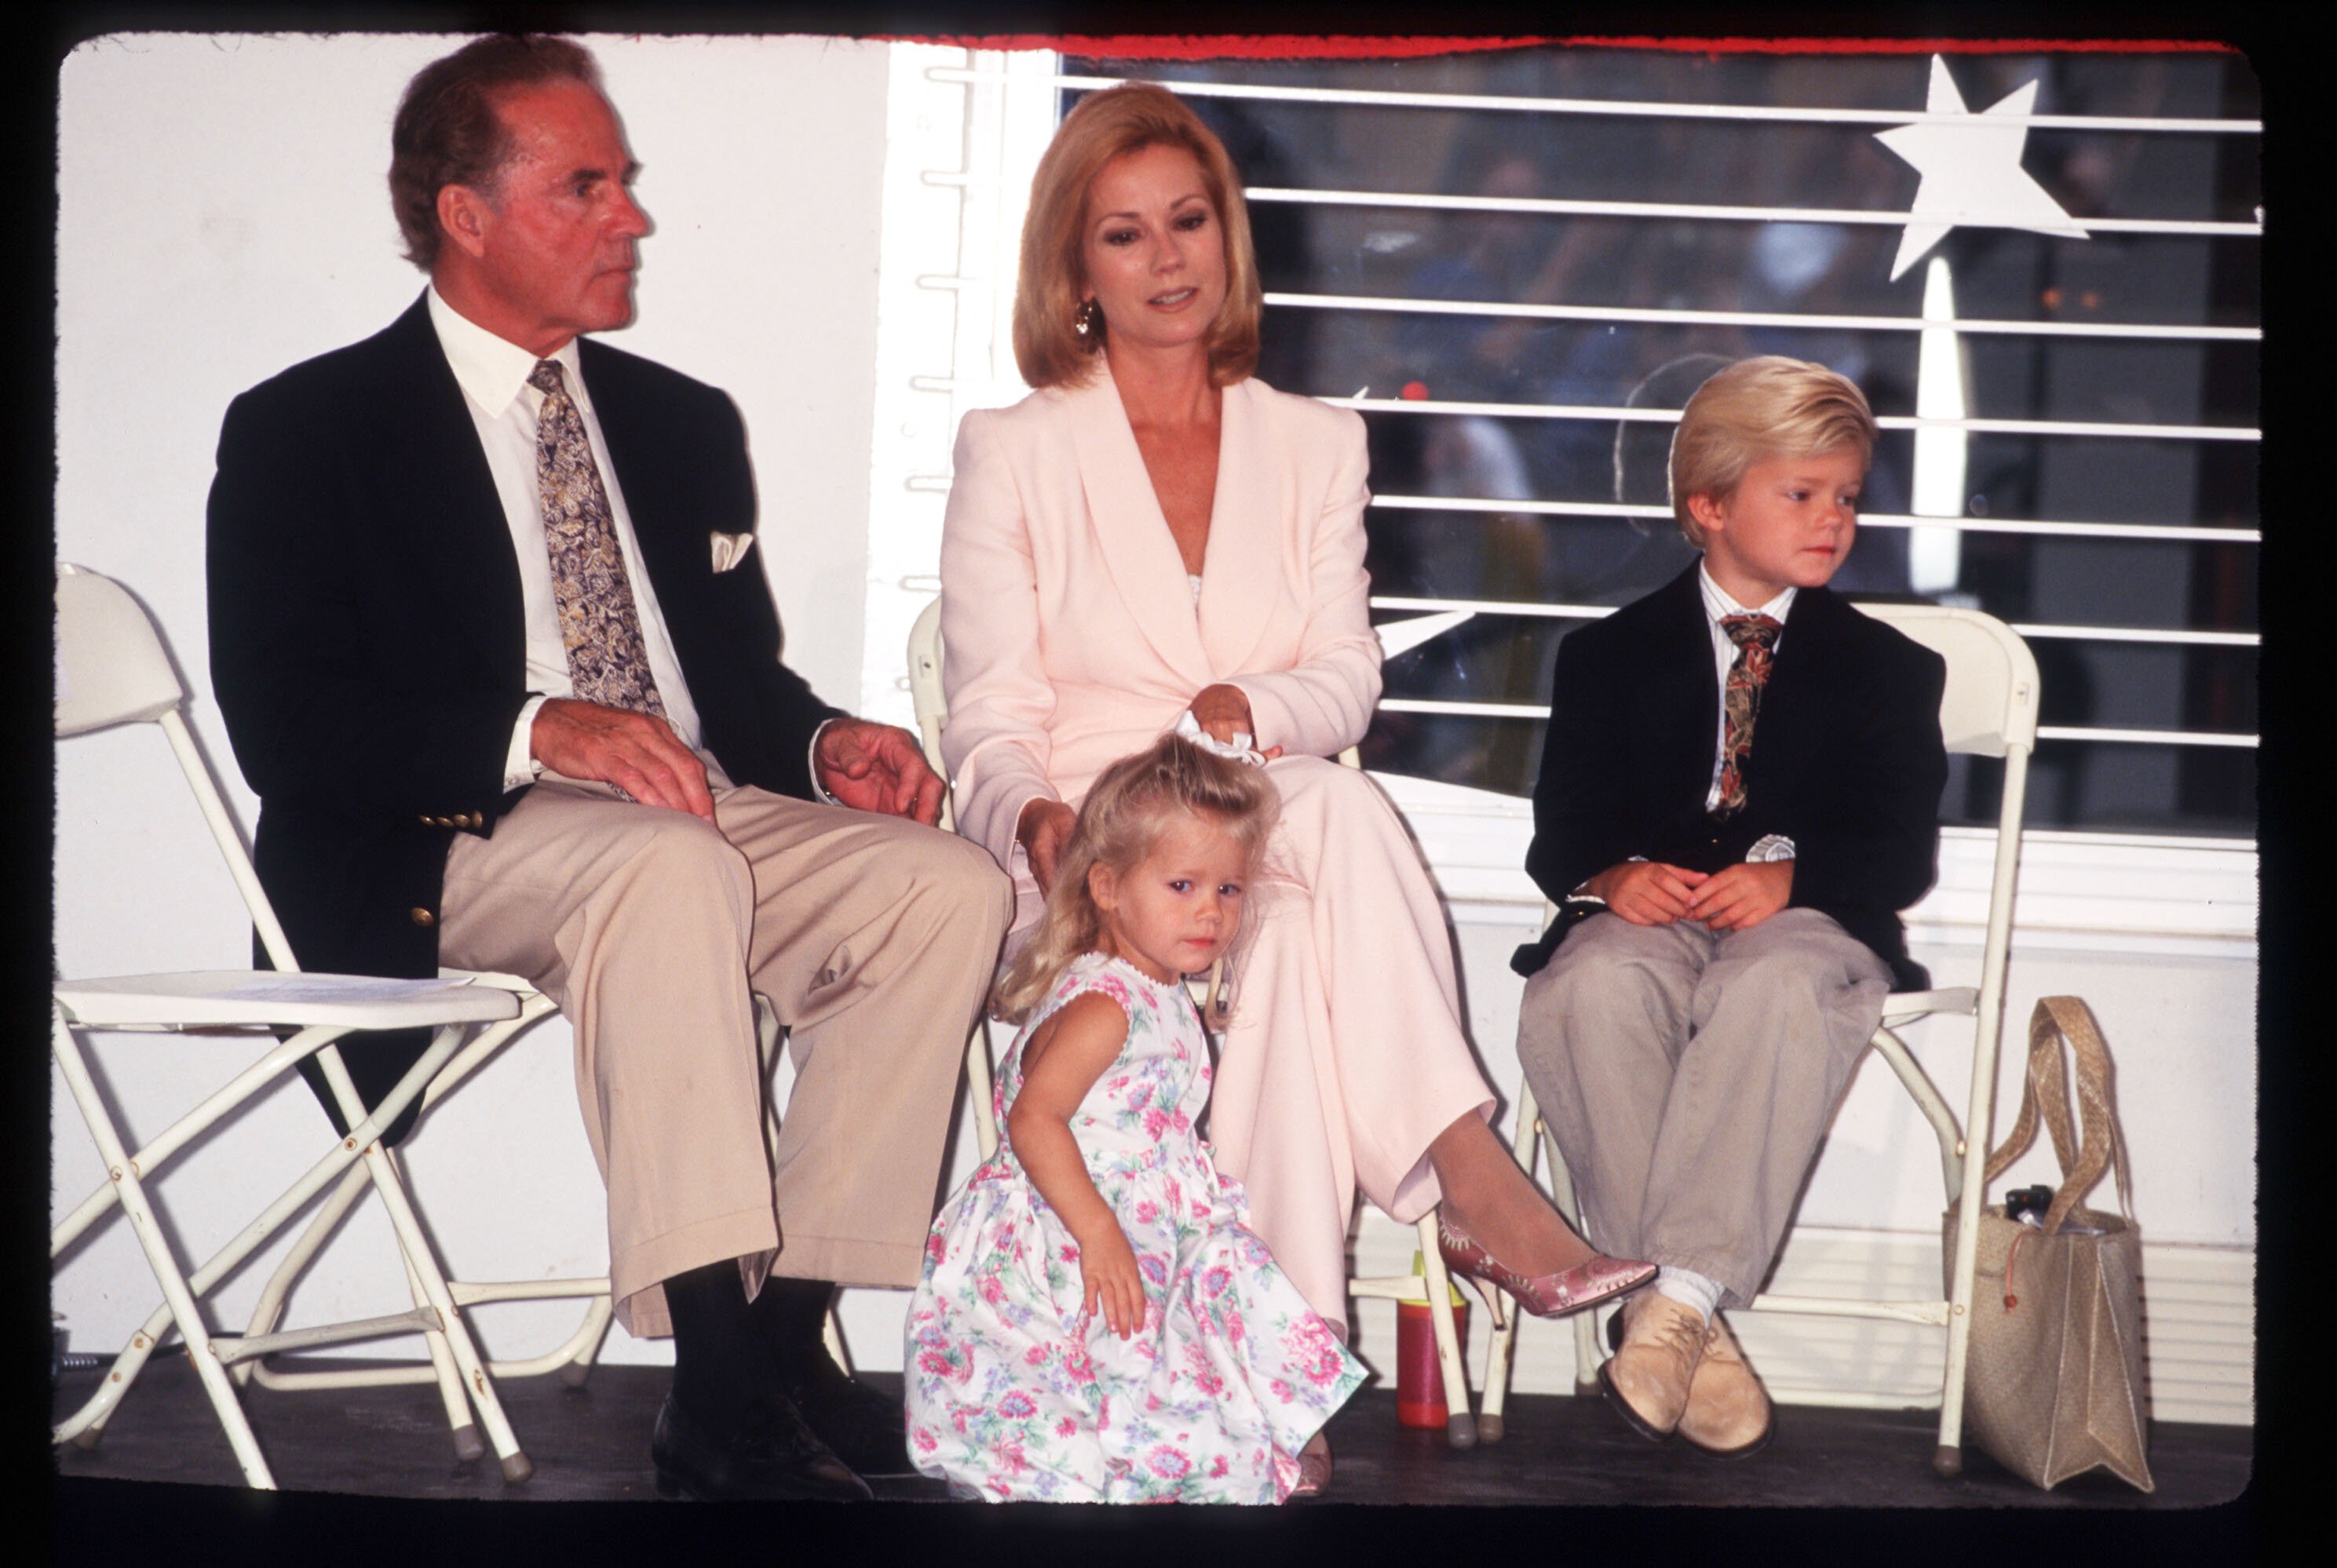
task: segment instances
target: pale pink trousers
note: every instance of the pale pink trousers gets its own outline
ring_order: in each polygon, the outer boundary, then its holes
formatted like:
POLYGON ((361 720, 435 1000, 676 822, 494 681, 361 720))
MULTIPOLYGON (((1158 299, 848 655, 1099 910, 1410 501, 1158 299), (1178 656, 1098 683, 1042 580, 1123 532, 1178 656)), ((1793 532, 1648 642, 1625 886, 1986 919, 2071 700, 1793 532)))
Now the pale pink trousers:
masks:
POLYGON ((548 776, 496 823, 493 836, 458 835, 447 856, 440 958, 446 965, 522 974, 556 1000, 572 1026, 576 1082, 590 1144, 607 1183, 611 1284, 620 1321, 640 1337, 671 1331, 660 1281, 695 1266, 740 1257, 751 1290, 765 1271, 853 1284, 906 1287, 918 1277, 965 1039, 991 979, 1010 908, 1008 882, 975 845, 906 821, 741 788, 716 787, 716 822, 617 799, 602 786, 548 776), (767 1148, 752 994, 767 996, 787 1030, 797 1072, 774 1156, 767 1148))

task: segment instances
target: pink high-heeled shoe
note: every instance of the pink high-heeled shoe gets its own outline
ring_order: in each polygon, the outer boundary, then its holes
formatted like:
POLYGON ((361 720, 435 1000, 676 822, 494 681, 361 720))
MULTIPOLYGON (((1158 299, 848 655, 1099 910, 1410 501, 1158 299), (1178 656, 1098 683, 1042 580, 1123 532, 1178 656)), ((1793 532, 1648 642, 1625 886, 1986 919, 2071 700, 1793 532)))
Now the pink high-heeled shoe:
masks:
POLYGON ((1531 1277, 1521 1275, 1493 1258, 1484 1248, 1440 1215, 1438 1222, 1440 1250, 1448 1271, 1493 1284, 1509 1292, 1528 1313, 1546 1319, 1577 1311, 1635 1290, 1655 1278, 1658 1266, 1650 1262, 1619 1260, 1597 1252, 1571 1268, 1531 1277))

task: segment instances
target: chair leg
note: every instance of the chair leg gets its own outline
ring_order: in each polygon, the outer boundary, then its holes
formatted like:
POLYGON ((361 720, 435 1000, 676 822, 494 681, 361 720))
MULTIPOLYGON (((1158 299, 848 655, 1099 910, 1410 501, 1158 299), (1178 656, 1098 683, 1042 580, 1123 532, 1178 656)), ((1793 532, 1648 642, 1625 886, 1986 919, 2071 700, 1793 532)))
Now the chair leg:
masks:
MULTIPOLYGON (((273 1330, 282 1315, 290 1288, 371 1185, 371 1172, 362 1158, 351 1167, 269 1281, 255 1308, 248 1334, 255 1337, 273 1330)), ((424 1339, 458 1460, 468 1463, 483 1457, 486 1448, 473 1420, 461 1374, 441 1334, 425 1329, 424 1339)), ((411 1299, 417 1309, 427 1309, 431 1303, 410 1259, 400 1252, 411 1299)), ((275 1381, 261 1361, 238 1362, 233 1369, 240 1380, 256 1376, 264 1387, 275 1381)))
POLYGON ((605 1295, 594 1299, 588 1311, 587 1321, 575 1355, 558 1370, 564 1385, 572 1388, 583 1388, 596 1361, 598 1352, 605 1339, 606 1330, 614 1314, 612 1299, 605 1295))
MULTIPOLYGON (((1479 1290, 1492 1318, 1479 1423, 1481 1442, 1499 1442, 1505 1435, 1505 1401, 1513 1369, 1516 1339, 1524 1316, 1499 1289, 1488 1287, 1479 1290)), ((1536 1182, 1540 1146, 1540 1121, 1530 1086, 1521 1084, 1515 1111, 1517 1130, 1512 1142, 1512 1154, 1530 1184, 1536 1182)))
MULTIPOLYGON (((138 1179, 126 1172, 122 1179, 124 1209, 161 1287, 190 1360, 227 1434, 248 1485, 258 1489, 275 1489, 272 1474, 261 1455, 226 1368, 218 1360, 197 1305, 162 1237, 138 1179)), ((109 1154, 110 1164, 119 1154, 109 1154)))
MULTIPOLYGON (((268 1281, 256 1302, 245 1334, 256 1337, 274 1331, 282 1319, 290 1290, 370 1186, 362 1163, 354 1163, 268 1281)), ((263 1358, 237 1362, 231 1370, 240 1384, 256 1378, 263 1387, 271 1386, 271 1377, 263 1358)))
POLYGON ((994 1154, 1001 1140, 993 1108, 993 1083, 989 1046, 987 1016, 977 1014, 969 1040, 966 1065, 968 1088, 975 1125, 978 1147, 983 1159, 986 1161, 994 1154))
MULTIPOLYGON (((107 1423, 158 1346, 159 1337, 171 1323, 171 1310, 167 1300, 149 1318, 115 1359, 95 1392, 75 1413, 53 1429, 53 1442, 69 1440, 85 1452, 97 1448, 107 1423)), ((191 1295, 198 1291, 191 1281, 191 1295)))
MULTIPOLYGON (((339 1175, 345 1179, 352 1170, 363 1174, 357 1154, 346 1143, 319 1160, 220 1250, 184 1277, 190 1299, 200 1300, 252 1254, 339 1175)), ((70 1439, 84 1449, 95 1446, 112 1414, 174 1319, 167 1295, 116 1359, 109 1374, 88 1403, 55 1430, 57 1440, 70 1439)), ((169 1154, 155 1152, 165 1145, 174 1148, 186 1140, 166 1137, 113 1167, 135 1171, 158 1169, 169 1154)), ((255 1374, 264 1386, 279 1386, 262 1367, 255 1374)), ((106 1190, 118 1205, 120 1183, 108 1182, 106 1190)))
POLYGON ((1870 1042, 1897 1076, 1931 1127, 1940 1146, 1945 1203, 1951 1207, 1961 1197, 1963 1137, 1951 1112, 1906 1046, 1892 1028, 1878 1026, 1870 1042))
POLYGON ((179 1329, 187 1354, 228 1437, 248 1485, 259 1489, 275 1489, 272 1476, 240 1404, 232 1379, 213 1353, 210 1339, 185 1277, 161 1233, 137 1172, 104 1109, 78 1047, 53 1003, 53 1038, 58 1061, 110 1174, 120 1188, 122 1206, 163 1291, 171 1318, 179 1329))
MULTIPOLYGON (((1600 1359, 1596 1325, 1598 1312, 1596 1309, 1575 1313, 1572 1319, 1575 1345, 1575 1388, 1578 1395, 1590 1395, 1598 1392, 1597 1369, 1600 1359)), ((1579 1232, 1584 1232, 1584 1223, 1567 1166, 1548 1129, 1536 1116, 1536 1125, 1542 1143, 1548 1147, 1552 1194, 1560 1210, 1579 1232)))
POLYGON ((1984 1016, 1976 1041, 1973 1090, 1967 1117, 1967 1154, 1962 1162, 1957 1241, 1951 1260, 1946 1359, 1943 1375, 1940 1427, 1932 1467, 1944 1477, 1959 1476, 1963 1466, 1961 1439, 1977 1262, 1977 1246, 1986 1180, 1985 1166, 1994 1083, 1996 1040, 1984 1016))
POLYGON ((1943 1379, 1940 1427, 1932 1462, 1936 1473, 1951 1479, 1962 1474, 1961 1432, 1967 1373, 1973 1279, 1969 1264, 1958 1271, 1951 1293, 1946 1365, 1943 1379))
POLYGON ((523 1454, 503 1411, 485 1368, 448 1290, 443 1271, 406 1198, 396 1173, 378 1141, 367 1145, 363 1157, 390 1219, 411 1272, 437 1317, 447 1351, 452 1355, 507 1483, 524 1482, 533 1473, 533 1464, 523 1454))
MULTIPOLYGON (((458 1461, 469 1464, 483 1457, 486 1449, 471 1417, 470 1404, 444 1333, 425 1329, 424 1339, 448 1424, 451 1438, 458 1461)), ((410 1294, 417 1309, 426 1309, 430 1304, 425 1286, 410 1258, 401 1257, 410 1294)))
POLYGON ((1473 1281, 1470 1281, 1490 1314, 1491 1329, 1477 1422, 1479 1442, 1490 1445, 1505 1437, 1505 1399, 1511 1375, 1516 1328, 1521 1317, 1500 1289, 1473 1281))
POLYGON ((1452 1306, 1451 1284, 1437 1240, 1436 1210, 1433 1209, 1418 1222, 1424 1282, 1445 1386, 1448 1412, 1447 1439, 1452 1447, 1473 1447, 1478 1440, 1477 1423, 1470 1407, 1469 1388, 1452 1306))

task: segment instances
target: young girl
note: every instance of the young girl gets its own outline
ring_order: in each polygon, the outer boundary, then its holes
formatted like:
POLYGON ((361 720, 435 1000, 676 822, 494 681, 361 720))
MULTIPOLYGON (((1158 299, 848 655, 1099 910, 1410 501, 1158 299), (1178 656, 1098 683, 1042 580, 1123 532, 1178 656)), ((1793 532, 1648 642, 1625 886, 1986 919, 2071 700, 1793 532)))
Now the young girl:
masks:
POLYGON ((1247 1227, 1243 1190, 1217 1173, 1193 1125, 1207 1104, 1211 1074, 1200 1020, 1182 982, 1226 955, 1277 804, 1263 772, 1171 735, 1105 770, 1090 790, 1065 847, 1041 922, 997 989, 1001 1011, 1026 1023, 1000 1072, 995 1098, 1006 1136, 936 1219, 908 1318, 905 1382, 911 1456, 960 1495, 1003 1500, 1279 1503, 1298 1479, 1298 1451, 1363 1380, 1364 1372, 1247 1227))

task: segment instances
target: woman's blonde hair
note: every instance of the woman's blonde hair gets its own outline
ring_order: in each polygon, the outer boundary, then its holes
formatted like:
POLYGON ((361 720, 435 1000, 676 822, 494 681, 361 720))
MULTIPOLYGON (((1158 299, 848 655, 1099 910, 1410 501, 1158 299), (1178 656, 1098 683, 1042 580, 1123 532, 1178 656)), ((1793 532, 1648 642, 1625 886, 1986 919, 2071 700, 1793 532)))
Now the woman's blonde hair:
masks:
POLYGON ((1877 428, 1864 395, 1852 380, 1821 365, 1775 355, 1742 359, 1713 374, 1687 401, 1674 436, 1669 457, 1669 499, 1677 522, 1692 546, 1705 547, 1705 531, 1691 515, 1688 498, 1701 493, 1720 502, 1730 499, 1750 466, 1771 458, 1813 456, 1845 446, 1856 448, 1863 463, 1870 462, 1877 428))
MULTIPOLYGON (((1143 860, 1178 815, 1199 816, 1228 833, 1241 848, 1247 871, 1255 876, 1278 814, 1279 796, 1260 767, 1210 753, 1174 735, 1166 735, 1146 750, 1122 758, 1105 768, 1088 794, 1061 854, 1041 921, 995 988, 992 1005, 1000 1016, 1020 1023, 1043 1000, 1071 960, 1103 945, 1103 917, 1090 891, 1090 871, 1101 864, 1122 877, 1143 860)), ((1235 941, 1238 949, 1251 927, 1247 918, 1235 941)))
POLYGON ((1066 116, 1039 163, 1022 233, 1019 277, 1012 317, 1012 341, 1018 369, 1032 388, 1076 385, 1092 375, 1108 333, 1099 309, 1084 336, 1074 328, 1082 308, 1084 219, 1089 190, 1102 168, 1117 158, 1155 145, 1178 146, 1194 156, 1221 227, 1226 247, 1227 297, 1204 337, 1213 385, 1225 386, 1247 377, 1257 365, 1262 297, 1252 237, 1238 176, 1220 141, 1184 102, 1159 84, 1131 82, 1085 96, 1066 116))

